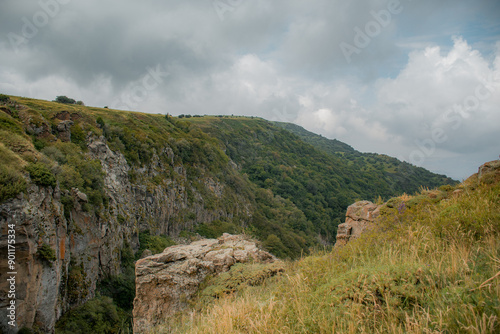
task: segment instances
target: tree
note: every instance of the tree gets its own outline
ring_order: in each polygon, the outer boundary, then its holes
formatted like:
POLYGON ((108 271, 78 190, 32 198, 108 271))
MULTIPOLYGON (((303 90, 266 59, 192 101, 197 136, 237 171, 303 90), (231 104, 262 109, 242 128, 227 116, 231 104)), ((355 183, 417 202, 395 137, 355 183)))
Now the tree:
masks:
MULTIPOLYGON (((55 100, 55 102, 67 104, 76 104, 76 101, 73 99, 66 96, 57 96, 55 100)), ((83 102, 82 103, 83 105, 83 102)))

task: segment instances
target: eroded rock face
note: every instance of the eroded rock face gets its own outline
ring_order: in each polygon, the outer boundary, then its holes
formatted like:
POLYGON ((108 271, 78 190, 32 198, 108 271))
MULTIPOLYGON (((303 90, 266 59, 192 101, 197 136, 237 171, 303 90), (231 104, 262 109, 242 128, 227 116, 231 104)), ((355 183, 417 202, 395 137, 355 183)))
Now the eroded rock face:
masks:
POLYGON ((337 235, 337 241, 336 245, 344 245, 350 240, 358 237, 368 228, 373 224, 375 218, 379 216, 381 206, 368 201, 360 201, 348 206, 346 214, 346 221, 338 226, 337 235))
MULTIPOLYGON (((189 229, 198 222, 209 223, 217 219, 231 219, 236 214, 242 217, 251 216, 247 208, 251 205, 243 198, 239 198, 232 212, 220 208, 206 209, 201 196, 186 178, 184 165, 175 166, 181 173, 175 178, 168 178, 153 188, 147 182, 154 176, 165 172, 168 167, 155 153, 151 163, 142 168, 129 166, 123 154, 111 150, 103 137, 88 136, 87 140, 88 148, 87 158, 99 160, 104 174, 104 189, 109 202, 108 208, 95 213, 84 209, 89 203, 89 197, 80 189, 62 190, 58 187, 43 187, 30 183, 25 193, 0 204, 0 251, 7 255, 8 225, 15 223, 17 271, 17 328, 35 326, 45 333, 53 333, 56 322, 62 314, 94 297, 97 283, 103 277, 118 275, 120 271, 121 250, 127 245, 138 249, 138 231, 147 230, 154 234, 168 234, 175 237, 181 230, 189 229), (56 259, 48 262, 39 256, 38 251, 44 245, 52 248, 56 259), (71 199, 73 207, 65 212, 61 198, 71 199), (189 201, 187 194, 189 188, 197 201, 189 201), (132 169, 136 175, 136 182, 131 182, 129 174, 132 169), (190 214, 193 219, 185 219, 190 214)), ((8 283, 6 261, 1 261, 0 266, 0 332, 9 332, 6 315, 8 283)), ((199 179, 215 196, 223 190, 224 185, 213 177, 209 180, 199 179)), ((168 146, 159 155, 164 155, 173 162, 173 151, 168 146)), ((31 119, 27 113, 23 117, 26 124, 49 123, 31 119)), ((64 121, 75 116, 65 114, 60 116, 64 121)))
POLYGON ((167 248, 161 253, 136 261, 136 294, 133 313, 134 321, 134 333, 145 333, 158 323, 164 322, 171 316, 186 307, 187 302, 198 290, 200 284, 208 275, 212 275, 227 271, 236 263, 242 263, 250 261, 263 262, 272 262, 276 260, 272 255, 259 249, 255 243, 240 235, 225 234, 218 239, 206 239, 194 242, 189 245, 178 245, 167 248))

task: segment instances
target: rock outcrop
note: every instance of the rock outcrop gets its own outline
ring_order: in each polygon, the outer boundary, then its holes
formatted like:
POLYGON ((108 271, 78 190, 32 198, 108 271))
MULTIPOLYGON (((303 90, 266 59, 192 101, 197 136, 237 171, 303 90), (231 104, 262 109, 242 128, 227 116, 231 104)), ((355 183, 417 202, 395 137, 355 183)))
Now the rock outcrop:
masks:
MULTIPOLYGON (((97 282, 104 277, 120 274, 121 253, 126 245, 138 249, 138 232, 149 230, 151 234, 178 235, 181 230, 189 229, 202 222, 209 223, 218 219, 232 219, 236 214, 243 222, 251 216, 248 200, 237 196, 231 209, 224 209, 219 206, 207 209, 199 190, 194 188, 185 175, 185 168, 182 164, 168 165, 163 160, 173 161, 174 153, 167 145, 162 152, 154 154, 151 164, 143 167, 129 166, 123 154, 111 150, 103 137, 88 136, 87 141, 88 152, 85 159, 100 161, 104 178, 104 190, 109 203, 107 207, 88 211, 90 197, 80 189, 62 190, 58 187, 45 187, 29 182, 26 192, 4 202, 0 203, 0 252, 7 255, 8 241, 8 225, 15 225, 16 243, 17 328, 12 329, 7 323, 6 313, 8 284, 5 273, 9 272, 6 260, 0 263, 1 274, 0 289, 0 332, 16 331, 23 327, 36 327, 45 333, 53 333, 56 321, 66 312, 95 297, 97 282), (150 183, 152 178, 174 167, 179 171, 175 177, 166 178, 158 185, 150 183), (48 247, 54 252, 55 260, 46 261, 39 252, 42 246, 48 247), (73 205, 65 207, 63 201, 70 201, 73 205), (130 173, 135 173, 135 180, 131 180, 130 173), (169 159, 159 159, 163 154, 169 159)), ((222 181, 212 177, 201 177, 197 180, 215 197, 226 196, 222 181)), ((40 133, 41 138, 49 138, 53 135, 40 133)), ((42 128, 46 122, 41 119, 38 129, 42 128)), ((74 116, 63 115, 64 120, 74 116)), ((26 117, 26 123, 35 121, 26 117)))
POLYGON ((262 262, 272 262, 276 260, 272 255, 259 249, 255 243, 240 235, 225 234, 218 239, 206 239, 194 242, 189 245, 178 245, 166 248, 163 253, 158 254, 136 261, 136 294, 133 313, 134 319, 134 333, 146 333, 157 323, 164 322, 171 316, 186 307, 186 303, 198 290, 199 286, 208 275, 215 275, 229 270, 232 265, 251 261, 262 262))
POLYGON ((464 181, 463 185, 468 186, 473 186, 471 187, 477 186, 478 183, 482 183, 491 184, 498 182, 500 182, 500 160, 496 160, 485 163, 478 168, 478 172, 472 175, 464 181))
POLYGON ((374 220, 378 217, 381 205, 377 205, 369 201, 360 201, 350 205, 347 209, 345 223, 339 225, 338 227, 336 239, 337 240, 336 245, 344 245, 350 240, 358 237, 373 224, 374 220))

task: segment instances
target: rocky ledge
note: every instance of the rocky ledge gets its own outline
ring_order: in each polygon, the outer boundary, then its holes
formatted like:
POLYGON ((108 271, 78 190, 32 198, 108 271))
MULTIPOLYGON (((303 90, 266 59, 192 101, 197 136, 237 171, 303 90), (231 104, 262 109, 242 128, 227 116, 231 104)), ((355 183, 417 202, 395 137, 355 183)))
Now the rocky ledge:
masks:
POLYGON ((141 259, 136 264, 136 294, 133 311, 134 333, 146 333, 156 324, 166 322, 168 318, 186 307, 188 300, 192 298, 207 275, 215 275, 229 270, 234 264, 248 262, 270 263, 276 260, 274 256, 258 248, 256 243, 241 235, 231 235, 226 233, 218 239, 206 239, 194 242, 189 245, 178 245, 166 248, 163 253, 158 254, 141 259))
POLYGON ((336 245, 344 245, 350 240, 358 237, 373 224, 374 220, 379 216, 381 206, 368 201, 360 201, 348 206, 346 213, 346 221, 338 226, 337 235, 336 239, 337 239, 336 245))

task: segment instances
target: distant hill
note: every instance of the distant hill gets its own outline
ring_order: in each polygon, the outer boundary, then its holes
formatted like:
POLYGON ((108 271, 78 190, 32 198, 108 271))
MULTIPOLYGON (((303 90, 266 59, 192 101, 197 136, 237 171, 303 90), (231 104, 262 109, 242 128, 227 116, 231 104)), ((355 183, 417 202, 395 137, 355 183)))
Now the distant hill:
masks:
POLYGON ((367 172, 375 176, 380 180, 384 180, 397 193, 405 192, 411 194, 423 187, 433 188, 443 184, 456 184, 459 182, 442 175, 433 173, 423 168, 414 166, 408 163, 383 154, 369 153, 362 153, 354 149, 350 146, 342 142, 335 139, 329 139, 317 134, 310 132, 299 126, 291 123, 275 122, 273 123, 297 135, 303 140, 318 149, 328 154, 340 157, 352 167, 361 172, 367 172))
POLYGON ((336 139, 329 139, 315 133, 309 131, 298 125, 292 123, 278 122, 273 122, 274 124, 287 130, 297 135, 306 142, 323 151, 330 154, 352 152, 356 152, 351 146, 336 139))

